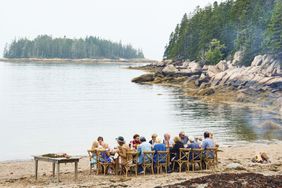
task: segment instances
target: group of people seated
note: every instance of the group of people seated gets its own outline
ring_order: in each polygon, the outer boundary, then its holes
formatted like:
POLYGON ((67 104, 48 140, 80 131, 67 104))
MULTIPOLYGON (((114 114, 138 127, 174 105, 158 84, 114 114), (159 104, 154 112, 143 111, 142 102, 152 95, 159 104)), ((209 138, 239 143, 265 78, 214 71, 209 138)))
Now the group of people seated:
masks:
MULTIPOLYGON (((151 136, 151 140, 147 141, 145 137, 136 134, 133 136, 133 140, 126 144, 124 137, 120 136, 116 138, 118 146, 113 149, 109 148, 109 145, 105 143, 103 137, 99 136, 95 142, 94 140, 91 150, 103 149, 107 152, 102 153, 102 157, 100 158, 100 162, 115 163, 117 159, 120 165, 127 164, 127 152, 132 151, 136 151, 138 156, 138 173, 140 174, 144 173, 142 165, 144 158, 144 152, 149 151, 155 151, 154 157, 154 163, 158 162, 157 161, 157 151, 169 151, 170 158, 170 164, 179 159, 179 152, 181 148, 201 149, 206 150, 204 149, 218 147, 215 143, 213 138, 213 134, 209 132, 203 132, 204 139, 200 138, 195 138, 192 136, 188 136, 182 131, 172 140, 169 133, 164 134, 162 141, 156 133, 151 136)), ((94 152, 91 159, 91 163, 96 164, 97 162, 97 157, 94 152)), ((113 173, 110 168, 108 173, 113 173)), ((189 156, 189 160, 191 160, 193 156, 189 156)), ((169 166, 169 172, 173 169, 169 166)))

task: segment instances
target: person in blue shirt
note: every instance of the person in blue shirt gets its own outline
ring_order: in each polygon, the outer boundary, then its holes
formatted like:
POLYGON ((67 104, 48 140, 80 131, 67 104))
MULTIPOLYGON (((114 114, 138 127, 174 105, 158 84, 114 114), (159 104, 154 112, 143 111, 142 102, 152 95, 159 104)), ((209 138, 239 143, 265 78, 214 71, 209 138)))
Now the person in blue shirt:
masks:
MULTIPOLYGON (((162 143, 161 142, 160 138, 157 137, 153 148, 153 151, 155 151, 154 158, 154 163, 157 163, 157 152, 160 151, 166 151, 166 145, 162 143)), ((162 161, 160 162, 164 162, 166 161, 162 161)))
MULTIPOLYGON (((190 145, 189 143, 187 148, 189 148, 193 150, 194 149, 200 149, 200 147, 198 143, 196 141, 195 143, 195 138, 193 136, 189 136, 190 145)), ((191 161, 193 156, 192 155, 192 151, 189 156, 189 160, 191 161)), ((194 156, 198 155, 196 153, 195 152, 194 156)), ((197 161, 199 158, 196 158, 197 161)))
MULTIPOLYGON (((205 133, 204 131, 204 139, 202 143, 202 148, 204 151, 203 153, 204 155, 205 158, 205 152, 206 154, 205 150, 208 148, 214 148, 215 146, 214 142, 210 137, 210 133, 206 131, 205 133)), ((213 158, 213 154, 211 152, 209 156, 211 158, 213 158)))
POLYGON ((150 143, 146 142, 146 138, 145 137, 141 137, 140 140, 141 144, 137 147, 138 159, 138 173, 140 174, 144 173, 142 165, 143 163, 144 157, 144 153, 142 152, 148 151, 152 151, 152 145, 150 143))

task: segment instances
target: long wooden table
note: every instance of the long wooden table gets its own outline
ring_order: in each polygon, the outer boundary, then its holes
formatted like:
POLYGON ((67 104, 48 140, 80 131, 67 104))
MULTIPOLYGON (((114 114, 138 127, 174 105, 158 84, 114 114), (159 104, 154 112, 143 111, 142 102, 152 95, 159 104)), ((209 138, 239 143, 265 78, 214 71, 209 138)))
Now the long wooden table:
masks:
POLYGON ((53 177, 55 177, 55 169, 57 164, 57 182, 61 181, 60 180, 59 173, 60 175, 60 164, 63 163, 74 163, 75 167, 74 169, 75 175, 75 180, 77 180, 78 164, 80 158, 76 157, 64 158, 54 158, 39 156, 34 156, 35 166, 35 178, 37 181, 38 177, 38 163, 39 161, 43 161, 52 163, 52 167, 53 177))

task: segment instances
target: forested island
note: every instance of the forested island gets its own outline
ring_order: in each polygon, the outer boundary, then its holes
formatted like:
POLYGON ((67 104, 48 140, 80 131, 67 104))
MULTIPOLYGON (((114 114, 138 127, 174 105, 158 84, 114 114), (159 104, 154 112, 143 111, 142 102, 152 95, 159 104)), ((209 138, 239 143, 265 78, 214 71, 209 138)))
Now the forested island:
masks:
POLYGON ((97 37, 90 36, 85 38, 75 39, 65 38, 67 37, 59 38, 53 38, 52 36, 44 35, 38 35, 35 39, 31 40, 26 38, 15 39, 12 43, 6 46, 4 50, 4 58, 48 58, 77 59, 82 59, 86 58, 93 59, 101 59, 105 58, 112 59, 117 59, 121 58, 125 59, 140 58, 145 58, 141 49, 135 49, 130 45, 125 45, 120 42, 118 43, 107 40, 101 39, 97 37))
POLYGON ((204 8, 197 8, 194 12, 189 15, 185 14, 182 19, 181 23, 176 26, 175 31, 171 33, 169 40, 164 53, 164 59, 183 60, 195 60, 207 64, 215 64, 224 59, 230 59, 236 51, 241 51, 243 54, 242 64, 246 65, 250 65, 252 59, 259 54, 271 53, 276 55, 282 52, 282 0, 228 0, 227 1, 220 3, 215 2, 211 5, 204 8))

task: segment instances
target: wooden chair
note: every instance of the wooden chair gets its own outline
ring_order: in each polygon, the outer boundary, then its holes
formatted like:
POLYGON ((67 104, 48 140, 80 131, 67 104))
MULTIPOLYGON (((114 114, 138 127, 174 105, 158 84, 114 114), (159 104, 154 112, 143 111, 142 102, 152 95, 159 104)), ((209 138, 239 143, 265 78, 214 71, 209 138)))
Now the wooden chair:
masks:
POLYGON ((173 162, 173 170, 175 170, 175 163, 177 163, 179 167, 179 172, 183 171, 182 170, 182 165, 185 164, 186 164, 186 166, 189 172, 189 165, 190 165, 189 161, 189 157, 191 149, 184 148, 180 148, 179 155, 179 159, 174 161, 173 162))
POLYGON ((89 172, 90 175, 92 171, 95 166, 96 166, 96 170, 97 169, 97 153, 96 149, 94 150, 87 150, 89 157, 89 162, 90 166, 88 167, 90 167, 89 172), (92 163, 93 156, 95 156, 96 158, 96 162, 94 163, 92 163))
POLYGON ((198 164, 200 168, 201 171, 202 169, 202 164, 203 156, 202 158, 203 154, 203 149, 191 149, 190 155, 191 157, 190 163, 192 164, 192 171, 195 171, 195 167, 197 163, 198 164))
POLYGON ((113 169, 115 169, 115 164, 113 162, 109 162, 104 160, 103 155, 105 155, 108 151, 104 149, 98 149, 97 152, 97 174, 98 176, 100 169, 104 174, 105 175, 106 175, 108 168, 111 167, 113 169))
POLYGON ((156 163, 157 173, 161 174, 160 173, 161 171, 164 167, 167 174, 168 170, 169 160, 169 151, 167 150, 165 151, 157 151, 156 156, 157 154, 157 159, 156 163))
POLYGON ((203 151, 203 158, 205 163, 206 169, 206 170, 211 167, 213 167, 214 170, 217 165, 218 161, 217 151, 218 153, 218 148, 216 147, 214 148, 208 148, 203 151))
POLYGON ((124 164, 122 164, 122 168, 125 170, 125 174, 127 178, 128 176, 128 170, 129 172, 132 168, 135 172, 135 176, 137 176, 138 165, 137 161, 138 163, 138 155, 136 151, 130 151, 126 153, 126 163, 124 164))
POLYGON ((152 151, 144 151, 143 154, 144 155, 143 162, 142 166, 144 171, 144 176, 146 173, 147 168, 150 168, 151 169, 151 173, 154 174, 154 153, 156 152, 152 151))

